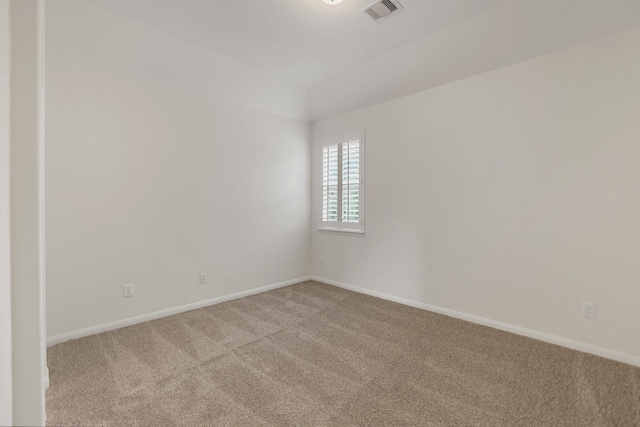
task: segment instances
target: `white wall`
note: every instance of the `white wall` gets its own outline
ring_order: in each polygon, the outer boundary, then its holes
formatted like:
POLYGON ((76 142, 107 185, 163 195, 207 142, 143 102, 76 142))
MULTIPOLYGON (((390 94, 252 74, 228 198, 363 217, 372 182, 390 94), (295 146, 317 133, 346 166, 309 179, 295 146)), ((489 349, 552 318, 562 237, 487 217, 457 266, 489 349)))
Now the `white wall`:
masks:
POLYGON ((248 70, 223 57, 145 25, 84 2, 58 1, 48 4, 46 20, 47 154, 46 162, 47 292, 47 330, 50 337, 308 275, 309 244, 310 146, 304 93, 255 70, 248 70), (134 283, 135 297, 124 299, 122 286, 134 283), (200 272, 208 273, 208 284, 201 285, 198 281, 200 272))
POLYGON ((45 363, 42 279, 41 274, 41 219, 40 214, 41 190, 41 95, 41 14, 44 6, 41 0, 11 0, 10 5, 11 55, 10 76, 11 102, 10 106, 11 168, 10 201, 11 219, 11 284, 13 425, 45 425, 45 400, 44 391, 45 363))
POLYGON ((0 0, 0 348, 4 349, 0 353, 0 425, 12 425, 12 361, 11 352, 12 344, 11 321, 11 285, 10 252, 10 157, 9 122, 10 100, 9 93, 10 88, 9 69, 10 58, 9 7, 9 0, 0 0))
POLYGON ((640 28, 635 28, 621 33, 459 81, 315 123, 313 127, 313 223, 316 228, 320 220, 320 139, 359 129, 366 129, 366 237, 359 238, 312 233, 313 274, 324 278, 617 351, 640 359, 640 341, 638 337, 640 289, 640 193, 637 187, 640 178, 640 28), (581 317, 582 301, 597 303, 597 319, 581 317), (326 265, 319 265, 319 256, 324 256, 326 265))

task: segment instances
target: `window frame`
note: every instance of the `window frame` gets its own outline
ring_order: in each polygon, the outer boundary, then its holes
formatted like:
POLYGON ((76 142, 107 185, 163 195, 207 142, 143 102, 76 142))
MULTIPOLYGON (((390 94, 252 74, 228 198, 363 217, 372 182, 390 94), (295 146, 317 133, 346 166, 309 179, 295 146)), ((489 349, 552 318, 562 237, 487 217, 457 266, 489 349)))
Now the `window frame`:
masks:
MULTIPOLYGON (((359 130, 320 140, 320 223, 317 231, 321 233, 334 234, 363 237, 365 233, 365 164, 365 130, 359 130), (359 223, 354 223, 338 221, 335 222, 323 221, 323 199, 324 193, 323 156, 324 148, 331 145, 339 145, 339 158, 342 154, 342 144, 356 139, 359 140, 359 206, 359 223)), ((338 174, 339 178, 338 185, 338 208, 341 213, 342 207, 342 178, 343 170, 339 167, 338 174)))

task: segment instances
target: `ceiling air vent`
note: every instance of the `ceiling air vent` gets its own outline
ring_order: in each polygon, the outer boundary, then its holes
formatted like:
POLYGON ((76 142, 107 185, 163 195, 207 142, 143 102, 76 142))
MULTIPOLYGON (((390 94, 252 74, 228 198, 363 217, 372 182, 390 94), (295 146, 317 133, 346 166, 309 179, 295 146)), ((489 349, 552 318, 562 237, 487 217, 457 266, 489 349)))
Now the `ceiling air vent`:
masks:
POLYGON ((385 18, 402 10, 403 8, 401 4, 396 0, 378 0, 361 10, 376 22, 379 22, 385 18))

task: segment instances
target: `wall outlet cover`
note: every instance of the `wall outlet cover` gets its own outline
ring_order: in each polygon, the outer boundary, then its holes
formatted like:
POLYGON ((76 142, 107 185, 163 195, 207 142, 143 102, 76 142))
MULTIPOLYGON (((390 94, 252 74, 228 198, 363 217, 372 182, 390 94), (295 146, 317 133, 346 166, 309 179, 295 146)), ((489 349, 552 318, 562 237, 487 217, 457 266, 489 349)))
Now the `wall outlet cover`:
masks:
POLYGON ((588 302, 583 302, 582 309, 582 315, 586 317, 595 318, 596 316, 596 304, 588 302))
POLYGON ((124 297, 132 297, 134 294, 133 288, 133 284, 126 284, 128 285, 124 285, 123 289, 124 295, 124 297))

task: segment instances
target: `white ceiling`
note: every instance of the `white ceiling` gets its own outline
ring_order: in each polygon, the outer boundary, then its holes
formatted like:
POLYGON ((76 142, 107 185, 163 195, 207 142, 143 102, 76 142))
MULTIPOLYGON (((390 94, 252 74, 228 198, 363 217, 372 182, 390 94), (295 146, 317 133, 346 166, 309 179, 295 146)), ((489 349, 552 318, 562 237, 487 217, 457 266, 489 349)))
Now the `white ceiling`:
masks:
POLYGON ((406 9, 378 24, 359 11, 374 0, 344 0, 341 4, 332 6, 324 4, 321 0, 88 0, 93 3, 158 28, 250 66, 281 77, 285 81, 302 88, 314 86, 365 61, 430 35, 496 5, 501 0, 399 0, 406 9))
POLYGON ((640 25, 640 0, 400 0, 405 10, 378 24, 359 11, 374 0, 346 0, 332 7, 319 0, 85 0, 91 3, 152 26, 279 79, 289 87, 297 87, 305 92, 308 105, 306 116, 315 121, 508 65, 640 25))
POLYGON ((640 0, 504 0, 491 8, 446 28, 434 34, 352 67, 335 78, 327 80, 307 90, 309 117, 314 121, 330 117, 476 75, 599 38, 640 25, 640 0))

